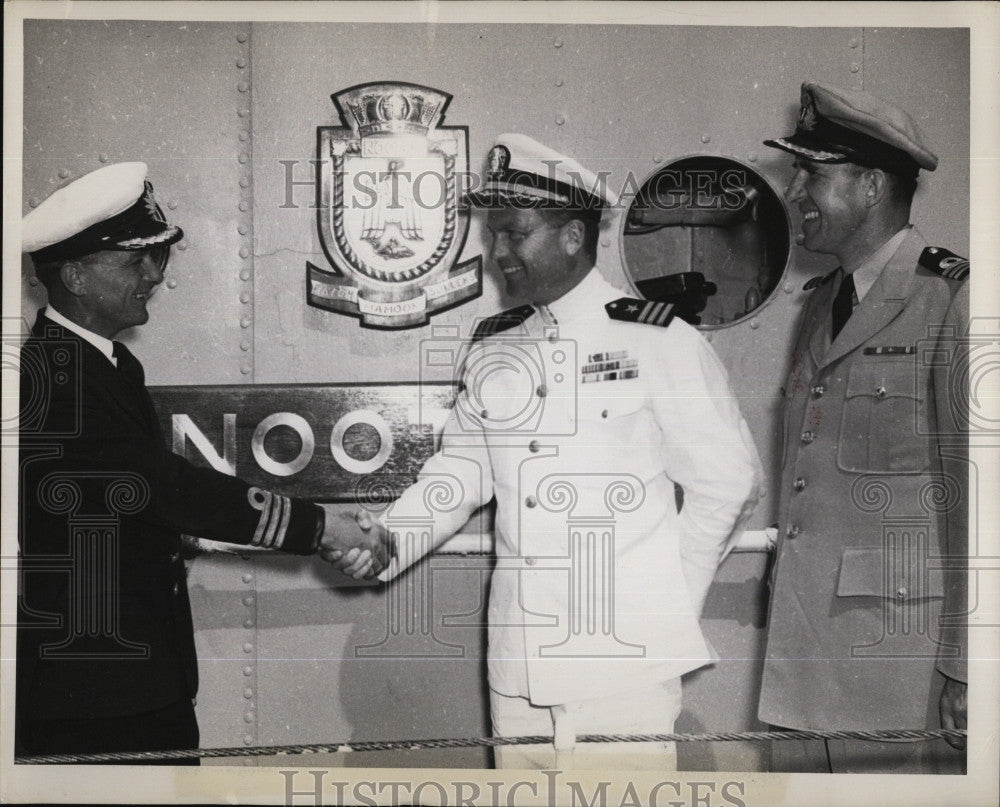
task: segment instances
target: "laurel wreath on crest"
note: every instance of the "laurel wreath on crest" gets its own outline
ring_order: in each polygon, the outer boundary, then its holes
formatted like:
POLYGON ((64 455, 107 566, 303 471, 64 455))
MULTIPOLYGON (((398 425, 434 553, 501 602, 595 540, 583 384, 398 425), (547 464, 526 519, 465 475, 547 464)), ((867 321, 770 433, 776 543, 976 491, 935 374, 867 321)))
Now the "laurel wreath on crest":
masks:
POLYGON ((361 261, 349 243, 344 228, 343 206, 344 162, 347 153, 360 153, 360 143, 354 142, 347 144, 343 154, 332 153, 332 202, 334 239, 343 257, 354 270, 370 278, 390 283, 414 280, 426 274, 438 264, 451 248, 455 236, 457 217, 457 184, 454 171, 456 158, 434 144, 430 149, 441 154, 444 161, 446 189, 446 203, 444 231, 439 245, 427 259, 417 266, 401 272, 391 273, 371 267, 361 261))

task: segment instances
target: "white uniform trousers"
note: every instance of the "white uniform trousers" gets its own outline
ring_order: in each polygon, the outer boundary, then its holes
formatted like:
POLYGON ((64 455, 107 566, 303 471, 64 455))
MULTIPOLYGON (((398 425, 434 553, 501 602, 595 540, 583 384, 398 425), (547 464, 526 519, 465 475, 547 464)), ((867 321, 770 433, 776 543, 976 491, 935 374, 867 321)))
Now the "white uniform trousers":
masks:
POLYGON ((676 744, 671 742, 575 743, 575 736, 589 734, 659 734, 672 732, 681 708, 681 682, 679 677, 649 687, 617 693, 612 696, 551 706, 534 706, 526 697, 508 696, 489 690, 493 734, 497 737, 530 736, 555 736, 552 744, 499 746, 494 748, 495 767, 500 769, 619 770, 677 771, 676 744))

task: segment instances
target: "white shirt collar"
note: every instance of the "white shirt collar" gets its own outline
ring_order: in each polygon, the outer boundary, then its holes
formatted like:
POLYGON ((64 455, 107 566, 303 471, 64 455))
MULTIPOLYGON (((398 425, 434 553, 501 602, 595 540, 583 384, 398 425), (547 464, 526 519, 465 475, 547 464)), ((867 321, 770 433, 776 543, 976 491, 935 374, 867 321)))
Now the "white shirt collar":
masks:
POLYGON ((896 252, 912 228, 912 225, 907 225, 894 235, 855 269, 852 274, 859 304, 874 284, 892 257, 896 252))
POLYGON ((89 330, 70 320, 59 312, 50 304, 45 308, 45 316, 53 322, 74 333, 91 344, 107 357, 112 364, 117 367, 117 362, 113 354, 113 341, 89 330))
POLYGON ((557 318, 571 319, 582 316, 593 315, 606 318, 605 310, 599 306, 595 309, 595 302, 605 298, 609 301, 625 294, 614 287, 603 278, 599 270, 595 265, 578 284, 561 297, 548 305, 534 305, 542 320, 546 320, 547 312, 557 318))

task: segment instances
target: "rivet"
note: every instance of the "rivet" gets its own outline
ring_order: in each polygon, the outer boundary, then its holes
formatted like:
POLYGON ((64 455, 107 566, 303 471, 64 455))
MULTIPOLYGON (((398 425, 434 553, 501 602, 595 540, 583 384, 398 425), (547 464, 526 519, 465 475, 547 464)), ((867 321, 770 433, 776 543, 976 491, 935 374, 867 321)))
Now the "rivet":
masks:
POLYGON ((253 690, 247 687, 244 691, 243 695, 245 699, 251 699, 253 696, 253 690))
POLYGON ((248 38, 247 34, 242 32, 237 35, 236 39, 240 43, 246 43, 248 38))
POLYGON ((254 597, 251 595, 247 595, 242 598, 243 605, 248 607, 254 605, 254 597))
POLYGON ((850 66, 850 72, 853 73, 858 73, 860 70, 860 66, 857 62, 853 62, 850 66))
POLYGON ((556 121, 555 119, 556 124, 562 126, 565 122, 565 117, 561 115, 556 117, 556 121))
POLYGON ((564 83, 563 79, 560 78, 555 81, 555 86, 560 87, 562 87, 564 83))
POLYGON ((247 212, 249 208, 249 204, 245 201, 241 201, 238 207, 241 212, 247 212))
POLYGON ((249 141, 250 137, 249 132, 245 131, 245 130, 240 132, 238 137, 241 142, 245 142, 249 141))
POLYGON ((247 269, 243 269, 240 273, 239 277, 243 282, 249 281, 251 277, 251 272, 247 269))
POLYGON ((178 282, 174 279, 172 278, 167 281, 166 286, 167 284, 167 288, 172 289, 176 288, 178 282))
POLYGON ((254 739, 252 735, 246 735, 244 738, 244 744, 249 746, 253 744, 254 739))
POLYGON ((246 723, 250 723, 254 722, 255 716, 253 712, 247 712, 244 716, 244 720, 246 723))
POLYGON ((805 238, 803 234, 796 234, 794 238, 795 243, 798 245, 802 245, 804 242, 805 238))
POLYGON ((247 66, 247 59, 241 57, 236 60, 236 64, 238 68, 242 69, 247 66))
POLYGON ((102 163, 107 163, 109 160, 109 155, 105 153, 100 153, 98 156, 98 160, 102 163))
POLYGON ((241 318, 240 323, 241 327, 245 329, 249 327, 251 323, 251 320, 249 316, 245 316, 241 318))
POLYGON ((663 155, 657 154, 653 156, 653 162, 657 164, 661 163, 663 159, 663 155))
POLYGON ((786 283, 783 288, 784 292, 788 294, 792 293, 794 291, 794 287, 792 283, 786 283))
POLYGON ((33 276, 29 278, 29 285, 33 287, 38 285, 39 282, 37 278, 33 276))
POLYGON ((242 580, 244 583, 248 583, 252 582, 253 578, 252 574, 248 573, 244 573, 242 576, 242 580))
POLYGON ((748 161, 752 162, 756 162, 758 160, 758 156, 755 152, 751 152, 748 156, 748 161))
POLYGON ((240 344, 240 349, 245 352, 249 351, 251 346, 249 340, 243 340, 240 344))
POLYGON ((249 177, 241 177, 239 181, 240 187, 244 189, 248 188, 250 183, 249 177))
POLYGON ((247 304, 250 300, 250 294, 244 291, 240 295, 239 299, 242 304, 247 304))
POLYGON ((245 247, 241 247, 239 250, 239 256, 244 259, 249 257, 250 253, 249 249, 245 247))
POLYGON ((69 175, 69 171, 66 169, 60 169, 58 172, 58 176, 63 179, 67 178, 69 175))
POLYGON ((253 645, 250 643, 245 643, 243 646, 243 652, 248 654, 252 652, 253 650, 253 645))
POLYGON ((710 142, 711 138, 708 134, 703 134, 700 139, 702 143, 706 144, 710 142))
POLYGON ((253 619, 246 619, 243 624, 244 628, 251 629, 255 627, 255 624, 253 619))
POLYGON ((244 118, 248 116, 249 114, 249 109, 247 108, 240 108, 237 113, 239 117, 244 118))
POLYGON ((253 675, 254 670, 252 666, 247 666, 243 668, 243 673, 245 677, 249 677, 253 675))
POLYGON ((188 245, 186 241, 183 240, 177 243, 177 249, 181 251, 185 251, 188 247, 188 245))
POLYGON ((752 318, 749 323, 751 328, 751 329, 755 329, 755 330, 759 328, 759 322, 757 318, 752 318))
POLYGON ((240 368, 241 374, 245 375, 249 375, 252 371, 251 366, 247 363, 243 363, 240 368))
POLYGON ((178 206, 178 202, 175 198, 167 201, 167 206, 169 210, 175 210, 178 206))
POLYGON ((247 92, 249 88, 249 84, 246 82, 240 82, 237 88, 239 92, 243 93, 247 92))
POLYGON ((853 49, 857 48, 859 45, 859 41, 855 38, 853 38, 849 40, 849 47, 853 49))
POLYGON ((248 153, 240 153, 238 156, 238 162, 241 164, 246 164, 249 159, 248 153))
POLYGON ((37 207, 40 203, 38 199, 34 197, 33 197, 29 199, 29 206, 33 208, 37 207))
POLYGON ((558 39, 554 40, 553 45, 557 49, 562 47, 563 46, 563 42, 561 39, 558 39))
POLYGON ((238 228, 238 233, 241 235, 247 235, 248 231, 248 227, 243 224, 239 224, 237 230, 238 228))

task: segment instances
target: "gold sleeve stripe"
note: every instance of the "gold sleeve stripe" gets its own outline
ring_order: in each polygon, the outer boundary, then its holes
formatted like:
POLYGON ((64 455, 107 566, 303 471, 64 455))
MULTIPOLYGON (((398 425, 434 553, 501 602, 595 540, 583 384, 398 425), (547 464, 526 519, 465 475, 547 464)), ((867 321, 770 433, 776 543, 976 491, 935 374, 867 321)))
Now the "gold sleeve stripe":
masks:
POLYGON ((283 544, 289 523, 292 509, 290 499, 285 496, 262 490, 256 487, 251 487, 248 492, 248 501, 253 508, 261 512, 251 544, 258 546, 280 548, 283 544))

